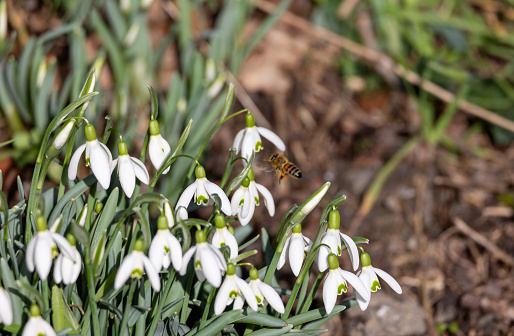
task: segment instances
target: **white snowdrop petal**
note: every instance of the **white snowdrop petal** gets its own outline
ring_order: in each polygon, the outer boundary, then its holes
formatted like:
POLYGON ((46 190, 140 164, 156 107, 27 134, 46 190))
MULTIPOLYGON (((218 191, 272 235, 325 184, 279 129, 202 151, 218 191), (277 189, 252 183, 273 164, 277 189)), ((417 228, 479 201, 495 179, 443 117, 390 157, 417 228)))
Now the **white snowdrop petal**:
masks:
POLYGON ((76 256, 74 248, 71 245, 66 238, 65 238, 61 235, 57 233, 49 232, 51 238, 56 244, 59 249, 64 255, 70 259, 75 262, 79 262, 81 260, 76 260, 76 256))
POLYGON ((52 263, 52 241, 50 236, 44 236, 39 238, 35 247, 34 256, 35 267, 38 273, 41 280, 46 280, 50 271, 52 263))
POLYGON ((340 234, 340 235, 346 246, 352 263, 353 269, 355 271, 358 269, 359 265, 359 255, 357 247, 355 243, 352 238, 345 234, 341 233, 340 234))
POLYGON ((109 158, 109 165, 111 164, 113 159, 112 160, 112 155, 109 149, 106 145, 99 141, 98 142, 109 158))
POLYGON ((239 205, 241 201, 243 198, 243 187, 241 186, 235 191, 232 197, 231 204, 231 210, 232 214, 236 214, 238 213, 239 205))
POLYGON ((225 309, 226 308, 230 293, 233 289, 232 283, 228 280, 230 280, 228 275, 227 277, 221 286, 216 296, 215 302, 214 305, 214 311, 216 315, 218 315, 222 313, 225 309))
POLYGON ((95 176, 102 187, 107 190, 110 184, 110 165, 112 160, 109 159, 109 156, 104 148, 100 144, 97 140, 90 142, 90 158, 91 168, 95 176))
POLYGON ((7 291, 4 289, 0 287, 0 323, 2 323, 5 325, 11 325, 13 321, 12 303, 9 295, 7 291))
POLYGON ((163 260, 165 252, 164 246, 165 242, 165 238, 162 232, 164 230, 158 230, 152 241, 148 251, 148 256, 155 268, 158 272, 163 266, 163 260))
POLYGON ((289 255, 288 255, 291 268, 295 276, 298 276, 301 270, 303 262, 304 256, 304 246, 303 240, 300 234, 296 234, 292 233, 289 250, 289 255))
POLYGON ((38 324, 34 321, 39 317, 30 317, 25 326, 22 333, 22 336, 37 336, 40 331, 38 327, 38 324))
POLYGON ((241 148, 241 144, 245 131, 245 129, 242 129, 236 134, 232 147, 236 149, 236 154, 238 154, 241 148))
POLYGON ((182 264, 179 274, 183 276, 186 273, 189 262, 192 257, 196 251, 197 250, 197 246, 193 246, 183 255, 182 264))
MULTIPOLYGON (((150 159, 154 167, 158 170, 163 164, 165 159, 169 154, 171 150, 169 143, 160 135, 150 136, 148 148, 150 159)), ((167 174, 171 168, 169 167, 163 171, 163 174, 167 174)))
POLYGON ((198 250, 198 252, 203 274, 209 283, 213 286, 217 288, 221 285, 222 276, 221 275, 221 271, 218 267, 218 263, 216 260, 216 255, 211 252, 208 248, 202 248, 198 250))
POLYGON ((111 176, 113 172, 118 163, 118 159, 114 159, 111 163, 111 167, 110 165, 111 171, 111 176))
POLYGON ((182 266, 182 248, 179 242, 175 236, 170 233, 169 233, 166 238, 167 238, 167 242, 170 250, 170 253, 169 251, 171 261, 176 271, 180 270, 182 266))
POLYGON ((141 256, 131 253, 124 258, 121 264, 115 277, 114 286, 115 290, 120 289, 131 275, 133 271, 138 263, 137 259, 141 256))
POLYGON ((169 200, 166 199, 163 203, 164 213, 168 223, 168 228, 172 228, 175 224, 175 220, 173 214, 169 200))
POLYGON ((161 285, 160 278, 158 272, 152 263, 149 258, 143 255, 142 258, 143 264, 147 275, 150 281, 150 283, 152 287, 156 292, 160 292, 161 285))
POLYGON ((227 215, 227 216, 231 216, 232 215, 231 204, 228 198, 221 188, 217 185, 207 180, 205 180, 204 184, 205 188, 209 195, 217 194, 219 197, 221 201, 221 211, 227 215))
POLYGON ((175 209, 176 211, 181 207, 185 208, 186 210, 190 203, 190 202, 194 195, 196 190, 198 180, 194 180, 196 181, 194 182, 187 187, 183 192, 177 202, 175 209))
POLYGON ((281 254, 280 255, 279 260, 277 265, 277 269, 279 270, 284 266, 286 259, 286 257, 288 253, 291 237, 288 237, 285 242, 284 247, 281 254))
POLYGON ((55 283, 59 284, 60 283, 63 281, 62 272, 62 265, 63 255, 61 254, 55 259, 53 276, 55 283))
POLYGON ((266 207, 268 210, 270 216, 273 217, 275 213, 275 206, 273 197, 269 190, 262 185, 256 183, 255 185, 259 192, 260 192, 264 199, 264 203, 266 207))
POLYGON ((123 155, 118 158, 119 163, 118 164, 118 170, 119 178, 121 186, 125 193, 128 198, 132 196, 135 186, 135 172, 131 161, 128 155, 123 155))
POLYGON ((254 132, 252 132, 252 128, 247 128, 245 134, 242 141, 241 150, 241 156, 248 160, 251 156, 252 154, 255 150, 255 146, 257 141, 255 139, 254 132))
MULTIPOLYGON (((316 259, 319 271, 324 272, 328 267, 328 261, 327 261, 330 251, 327 247, 323 245, 319 247, 316 259)), ((321 241, 322 245, 325 242, 321 241)))
POLYGON ((272 143, 281 151, 285 151, 286 147, 284 143, 277 134, 265 128, 261 127, 256 127, 258 131, 261 135, 272 143))
POLYGON ((73 155, 70 161, 68 168, 68 177, 71 181, 75 179, 77 175, 78 165, 80 158, 82 155, 86 147, 86 144, 82 144, 84 145, 79 146, 73 155))
POLYGON ((240 294, 235 299, 234 301, 233 310, 241 309, 244 305, 244 301, 240 294))
MULTIPOLYGON (((62 282, 66 285, 67 285, 73 282, 73 276, 75 265, 75 263, 70 259, 66 257, 63 257, 61 262, 62 276, 62 282)), ((54 267, 54 273, 57 266, 56 264, 54 267)))
POLYGON ((230 249, 230 259, 232 259, 238 256, 238 245, 237 241, 233 235, 225 228, 224 231, 225 231, 224 234, 225 243, 230 249))
POLYGON ((339 272, 343 277, 354 289, 354 291, 358 292, 362 297, 365 300, 370 300, 370 292, 366 287, 362 281, 354 274, 350 272, 343 270, 339 268, 339 272))
POLYGON ((37 233, 30 241, 27 247, 25 257, 27 269, 31 272, 35 271, 34 270, 34 253, 38 238, 38 237, 37 233))
POLYGON ((266 300, 276 311, 282 314, 285 312, 285 308, 282 300, 279 294, 269 285, 259 280, 258 285, 259 289, 266 300))
POLYGON ((76 259, 80 260, 79 261, 74 263, 72 275, 72 281, 69 283, 73 283, 76 282, 81 271, 81 259, 80 254, 76 249, 75 251, 76 259))
POLYGON ((243 203, 241 207, 240 208, 240 217, 245 219, 249 217, 248 216, 250 211, 251 203, 253 203, 253 201, 251 193, 250 193, 248 188, 243 188, 243 203))
POLYGON ((337 300, 338 292, 338 285, 337 280, 333 273, 333 271, 329 271, 325 278, 323 288, 323 301, 325 309, 327 314, 331 313, 334 307, 337 300))
POLYGON ((145 184, 149 184, 149 174, 145 166, 139 159, 132 157, 130 157, 135 174, 138 179, 145 184))
POLYGON ((41 319, 40 325, 43 330, 44 330, 45 336, 56 336, 56 333, 50 324, 43 319, 41 319))
POLYGON ((376 268, 373 267, 373 269, 377 275, 385 281, 396 293, 401 294, 402 294, 402 290, 401 287, 397 281, 390 275, 386 272, 380 269, 376 268))
POLYGON ((210 244, 207 244, 208 248, 213 252, 216 257, 220 270, 225 271, 226 271, 227 267, 227 265, 224 256, 219 249, 215 247, 210 244))
POLYGON ((366 310, 368 306, 370 301, 366 300, 357 292, 355 292, 355 297, 356 295, 357 302, 361 310, 364 311, 366 310))
POLYGON ((259 310, 258 309, 258 304, 254 293, 249 284, 244 280, 236 276, 235 281, 240 290, 249 306, 255 311, 259 310))

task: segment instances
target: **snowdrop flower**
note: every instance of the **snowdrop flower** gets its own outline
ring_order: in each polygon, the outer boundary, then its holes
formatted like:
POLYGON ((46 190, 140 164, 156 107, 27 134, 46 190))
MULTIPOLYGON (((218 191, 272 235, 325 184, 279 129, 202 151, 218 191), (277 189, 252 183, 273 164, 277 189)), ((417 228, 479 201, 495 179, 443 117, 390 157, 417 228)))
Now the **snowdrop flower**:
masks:
POLYGON ((278 262, 277 269, 281 269, 285 263, 286 255, 288 255, 289 259, 290 266, 295 276, 298 276, 302 267, 303 261, 305 257, 305 253, 309 251, 312 245, 312 241, 301 233, 301 224, 298 224, 293 227, 290 237, 288 237, 286 241, 278 262))
POLYGON ((238 256, 238 244, 233 234, 229 231, 225 222, 224 216, 218 212, 215 217, 215 222, 216 230, 212 237, 212 241, 211 242, 214 247, 220 248, 225 245, 230 248, 230 260, 238 256))
POLYGON ((68 258, 73 262, 81 263, 79 258, 78 261, 75 252, 75 251, 67 240, 61 235, 52 231, 47 229, 47 223, 43 216, 38 216, 36 222, 37 233, 28 244, 25 256, 27 268, 31 273, 36 269, 41 280, 46 280, 49 274, 53 258, 58 257, 58 252, 57 248, 68 258))
POLYGON ((135 158, 128 155, 128 151, 126 143, 123 141, 118 142, 118 151, 119 155, 117 159, 113 160, 111 164, 111 174, 117 164, 118 168, 118 174, 121 186, 125 193, 127 197, 131 197, 133 193, 135 186, 136 176, 142 183, 149 184, 149 175, 147 170, 144 164, 140 160, 135 158))
POLYGON ((264 198, 264 203, 268 210, 270 216, 273 216, 275 211, 274 201, 272 196, 268 189, 259 184, 255 183, 253 170, 251 168, 247 176, 243 181, 240 187, 235 192, 231 201, 232 213, 237 214, 240 222, 243 226, 248 224, 253 216, 255 209, 255 207, 259 205, 259 196, 258 192, 260 192, 264 198))
POLYGON ((156 292, 160 291, 161 284, 158 272, 149 258, 143 253, 144 245, 142 239, 138 239, 135 244, 134 249, 131 253, 124 258, 115 278, 114 285, 115 290, 120 289, 128 279, 129 277, 141 279, 143 275, 143 267, 146 272, 150 281, 151 286, 156 292))
MULTIPOLYGON (((163 163, 165 159, 169 154, 171 150, 169 143, 163 138, 160 134, 159 124, 157 120, 150 120, 149 124, 149 128, 150 136, 148 147, 149 155, 151 161, 155 169, 159 170, 163 163)), ((163 174, 167 174, 171 168, 169 167, 163 171, 163 174)))
POLYGON ((354 272, 356 271, 359 265, 359 255, 357 247, 354 241, 348 235, 344 234, 339 231, 340 223, 340 212, 334 209, 329 214, 329 222, 327 231, 321 241, 321 244, 326 244, 320 246, 316 260, 318 267, 321 272, 325 271, 328 267, 327 258, 330 252, 340 256, 342 252, 342 243, 343 241, 350 256, 354 272), (331 248, 329 249, 326 245, 327 245, 331 248))
POLYGON ((30 317, 25 325, 23 331, 22 336, 55 336, 56 334, 54 330, 51 325, 42 318, 40 314, 40 310, 36 303, 31 305, 30 312, 30 317))
POLYGON ((2 288, 0 284, 0 323, 8 326, 12 324, 13 320, 12 303, 8 292, 3 288, 2 288))
POLYGON ((257 300, 253 291, 248 283, 237 276, 235 267, 232 263, 228 263, 226 277, 217 294, 214 305, 214 311, 216 315, 221 314, 227 306, 234 302, 233 308, 234 310, 242 308, 245 300, 254 311, 258 310, 257 300))
POLYGON ((229 200, 221 188, 215 184, 206 179, 205 169, 202 166, 198 165, 195 170, 196 180, 184 190, 177 203, 175 209, 179 209, 181 207, 187 208, 191 199, 199 205, 202 204, 206 205, 208 204, 212 204, 213 200, 212 195, 216 193, 221 201, 220 207, 222 212, 229 216, 232 215, 232 212, 229 200))
POLYGON ((347 281, 354 288, 356 295, 360 295, 364 298, 369 300, 370 294, 363 282, 354 274, 350 272, 342 270, 339 266, 338 258, 335 254, 331 253, 328 257, 329 270, 324 280, 323 293, 323 301, 327 315, 331 313, 335 305, 337 296, 347 292, 347 281))
POLYGON ((192 247, 183 255, 182 266, 180 273, 182 276, 186 274, 188 264, 194 253, 194 266, 195 272, 199 280, 203 281, 206 279, 213 286, 217 288, 221 285, 222 274, 227 270, 227 264, 220 250, 211 244, 207 243, 205 233, 201 230, 197 230, 195 236, 197 245, 192 247))
POLYGON ((174 268, 178 271, 181 269, 182 263, 182 248, 176 237, 169 231, 167 219, 165 215, 160 215, 157 224, 158 229, 156 234, 153 239, 149 249, 149 257, 156 270, 161 270, 161 267, 167 269, 172 262, 174 268))
POLYGON ((188 219, 188 213, 186 208, 182 206, 176 209, 176 216, 177 220, 182 221, 188 219))
POLYGON ((75 261, 63 254, 59 254, 56 260, 54 268, 54 281, 58 284, 62 282, 66 285, 76 282, 80 273, 81 269, 81 256, 75 246, 76 242, 75 238, 72 234, 68 234, 67 239, 71 246, 74 253, 75 261))
POLYGON ((72 119, 67 122, 65 126, 64 125, 56 136, 52 144, 48 150, 47 149, 46 156, 48 158, 52 158, 56 156, 67 141, 72 129, 75 124, 75 119, 72 119))
POLYGON ((110 174, 111 170, 112 156, 107 146, 97 140, 94 125, 88 124, 85 128, 86 144, 79 146, 71 158, 68 170, 68 178, 73 180, 77 177, 78 164, 81 156, 85 149, 86 166, 91 166, 94 175, 100 184, 104 189, 108 189, 110 184, 110 174))
MULTIPOLYGON (((380 269, 372 267, 370 258, 368 253, 364 252, 361 255, 361 260, 362 268, 358 275, 366 287, 369 295, 371 292, 375 292, 381 288, 377 275, 381 277, 397 294, 402 294, 402 290, 401 287, 395 279, 390 275, 386 272, 380 269)), ((368 297, 358 292, 356 296, 358 304, 362 311, 366 310, 370 301, 370 296, 368 297)))
POLYGON ((264 306, 269 303, 276 311, 282 314, 285 312, 285 308, 281 298, 279 294, 269 285, 263 282, 259 279, 258 272, 256 268, 252 268, 250 271, 250 279, 251 279, 249 284, 255 294, 258 304, 264 306))
POLYGON ((259 152, 263 147, 261 139, 261 135, 275 145, 280 150, 284 152, 286 148, 284 143, 274 132, 262 127, 256 127, 254 117, 251 113, 247 113, 245 117, 246 128, 238 132, 234 140, 232 147, 236 148, 236 155, 240 150, 243 157, 248 160, 254 151, 259 152))

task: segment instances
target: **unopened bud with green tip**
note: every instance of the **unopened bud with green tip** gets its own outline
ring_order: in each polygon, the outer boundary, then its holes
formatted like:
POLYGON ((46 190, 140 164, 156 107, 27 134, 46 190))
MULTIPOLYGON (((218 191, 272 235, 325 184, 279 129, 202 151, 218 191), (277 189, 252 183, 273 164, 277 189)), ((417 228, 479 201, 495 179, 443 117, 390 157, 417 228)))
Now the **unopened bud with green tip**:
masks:
POLYGON ((80 214, 78 220, 78 224, 83 227, 85 226, 85 222, 87 217, 88 206, 86 203, 80 214))
POLYGON ((300 207, 296 214, 291 220, 291 222, 296 223, 300 222, 317 206, 328 190, 331 184, 330 182, 327 182, 307 199, 300 207))
POLYGON ((208 83, 209 81, 209 83, 213 81, 216 75, 216 66, 215 62, 212 58, 208 58, 210 59, 207 59, 205 69, 205 76, 208 83))
POLYGON ((39 89, 41 87, 43 83, 46 76, 47 70, 47 68, 46 59, 43 59, 40 63, 37 70, 36 79, 36 85, 39 89))

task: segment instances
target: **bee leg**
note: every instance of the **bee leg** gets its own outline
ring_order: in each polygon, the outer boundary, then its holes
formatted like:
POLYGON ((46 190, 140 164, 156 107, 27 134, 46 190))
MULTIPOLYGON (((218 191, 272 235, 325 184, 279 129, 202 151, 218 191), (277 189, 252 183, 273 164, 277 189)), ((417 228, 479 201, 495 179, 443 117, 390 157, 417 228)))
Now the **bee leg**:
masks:
POLYGON ((279 185, 282 180, 283 179, 287 176, 285 174, 281 172, 281 175, 279 181, 279 185))

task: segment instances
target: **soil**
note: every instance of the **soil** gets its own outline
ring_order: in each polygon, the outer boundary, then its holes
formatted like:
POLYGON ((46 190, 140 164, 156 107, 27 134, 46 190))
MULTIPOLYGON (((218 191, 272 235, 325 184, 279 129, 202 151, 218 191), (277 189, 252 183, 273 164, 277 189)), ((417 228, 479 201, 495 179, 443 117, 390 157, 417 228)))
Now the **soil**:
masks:
MULTIPOLYGON (((390 273, 402 286, 403 294, 398 295, 382 282, 382 290, 374 294, 369 309, 362 314, 356 306, 327 323, 328 335, 451 335, 444 327, 456 322, 458 327, 453 333, 457 335, 514 335, 514 293, 512 289, 514 258, 514 176, 511 171, 514 160, 514 145, 494 146, 488 135, 482 132, 470 132, 470 126, 480 121, 458 112, 446 132, 448 139, 445 146, 422 142, 401 162, 387 179, 371 210, 358 224, 354 220, 365 194, 376 175, 384 165, 408 140, 420 135, 421 119, 413 103, 402 88, 389 85, 370 91, 358 85, 360 78, 346 78, 337 65, 340 58, 349 56, 332 45, 306 35, 280 22, 264 38, 242 67, 236 78, 259 110, 253 110, 258 125, 270 128, 284 140, 287 147, 286 156, 302 170, 302 179, 287 178, 279 184, 278 177, 264 170, 256 170, 256 181, 270 189, 276 202, 276 215, 271 219, 262 207, 257 210, 253 222, 257 230, 264 226, 272 236, 276 233, 281 216, 294 203, 300 204, 326 181, 332 182, 324 201, 304 220, 303 233, 314 238, 323 206, 335 195, 345 194, 348 200, 340 206, 342 231, 352 235, 369 238, 370 246, 365 246, 374 266, 390 273)), ((244 126, 244 120, 235 118, 215 135, 205 169, 215 175, 221 176, 235 133, 244 126)), ((15 195, 17 169, 4 169, 4 190, 15 195)), ((279 274, 282 286, 290 289, 294 278, 286 266, 279 274)), ((247 33, 252 32, 262 19, 262 13, 256 12, 255 17, 246 25, 247 33)), ((246 107, 245 99, 239 90, 234 111, 246 107)), ((296 4, 293 10, 307 17, 308 10, 296 4)), ((155 0, 151 11, 158 13, 163 3, 155 0)), ((343 254, 342 267, 349 270, 349 257, 343 254)), ((265 153, 274 153, 273 145, 265 141, 265 153)), ((322 307, 321 290, 313 304, 322 307)), ((24 181, 30 180, 32 174, 21 174, 24 181)), ((3 161, 2 165, 12 168, 12 161, 3 161)), ((176 67, 179 62, 166 60, 176 67)), ((352 296, 350 291, 340 301, 352 296)), ((151 29, 162 30, 160 25, 151 29)), ((45 30, 37 25, 38 32, 45 30)))

